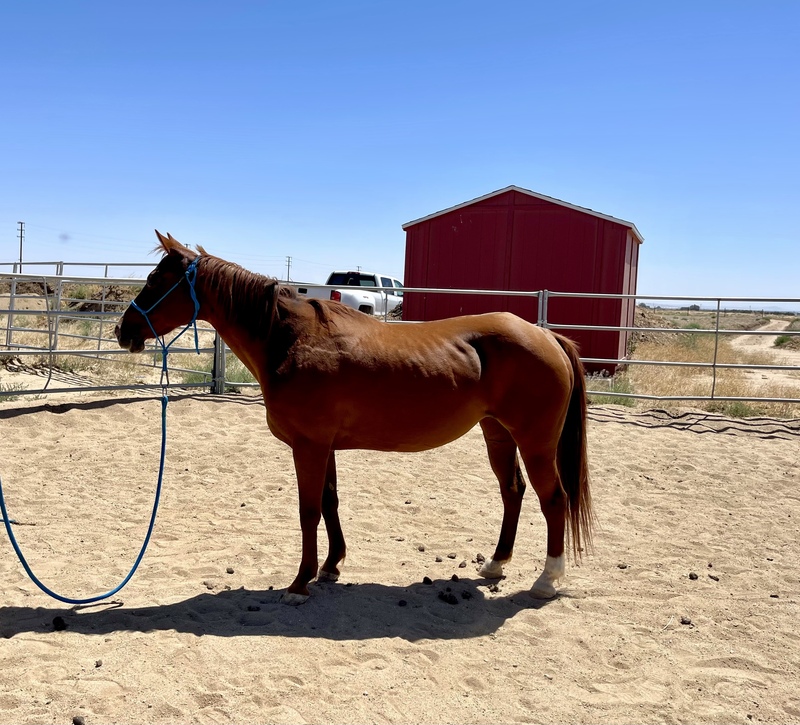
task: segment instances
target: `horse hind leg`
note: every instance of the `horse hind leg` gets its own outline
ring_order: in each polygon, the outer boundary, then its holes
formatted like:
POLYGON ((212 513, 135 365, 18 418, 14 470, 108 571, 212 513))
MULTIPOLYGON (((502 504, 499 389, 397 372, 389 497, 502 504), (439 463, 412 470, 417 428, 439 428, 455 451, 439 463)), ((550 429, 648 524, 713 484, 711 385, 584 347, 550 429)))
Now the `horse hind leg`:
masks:
POLYGON ((500 578, 503 574, 503 565, 511 561, 526 484, 517 457, 517 446, 509 431, 493 418, 484 418, 481 423, 490 464, 500 486, 504 512, 499 538, 493 557, 485 562, 479 570, 480 575, 487 578, 500 578))
POLYGON ((531 455, 520 449, 531 484, 537 494, 547 527, 547 555, 544 569, 530 590, 531 596, 540 599, 548 599, 554 597, 557 593, 555 585, 564 576, 565 570, 564 543, 567 509, 567 499, 558 473, 555 453, 531 455))
POLYGON ((346 553, 346 545, 338 513, 339 502, 337 488, 337 477, 335 459, 335 452, 331 451, 328 463, 322 497, 322 515, 325 522, 329 547, 327 558, 320 568, 317 577, 319 581, 334 581, 338 580, 340 573, 337 565, 344 560, 346 553))

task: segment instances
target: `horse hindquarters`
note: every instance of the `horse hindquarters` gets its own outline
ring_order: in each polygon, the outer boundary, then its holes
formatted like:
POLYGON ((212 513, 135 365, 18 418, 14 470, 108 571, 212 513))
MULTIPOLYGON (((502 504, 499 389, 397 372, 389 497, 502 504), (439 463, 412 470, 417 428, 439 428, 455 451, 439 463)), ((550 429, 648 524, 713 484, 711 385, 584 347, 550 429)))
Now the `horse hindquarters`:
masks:
MULTIPOLYGON (((524 442, 520 451, 532 485, 537 494, 547 529, 547 558, 544 571, 531 590, 532 595, 538 598, 549 598, 555 596, 555 582, 564 574, 564 542, 567 507, 567 499, 559 478, 555 450, 539 453, 532 444, 526 447, 524 442)), ((504 511, 499 539, 492 559, 485 562, 479 571, 480 575, 490 579, 503 577, 503 565, 511 561, 526 484, 517 460, 517 446, 509 431, 494 419, 483 419, 481 423, 491 465, 500 485, 504 511)))
MULTIPOLYGON (((546 387, 528 388, 531 397, 524 395, 524 387, 517 387, 514 398, 506 398, 496 421, 482 424, 492 467, 500 482, 504 503, 504 517, 500 540, 494 557, 482 567, 481 574, 488 577, 502 577, 502 564, 510 559, 522 496, 521 490, 515 494, 516 445, 523 461, 531 484, 536 492, 547 527, 547 558, 544 570, 531 590, 533 597, 546 598, 556 595, 555 582, 564 575, 565 563, 565 537, 569 534, 575 554, 579 554, 583 543, 589 540, 592 517, 586 454, 585 418, 586 414, 585 384, 583 369, 574 344, 565 338, 555 335, 556 340, 566 356, 542 369, 539 385, 546 387), (566 378, 563 363, 568 361, 570 370, 566 378), (551 393, 545 398, 540 397, 542 389, 551 393)), ((505 380, 516 378, 506 370, 505 380)))

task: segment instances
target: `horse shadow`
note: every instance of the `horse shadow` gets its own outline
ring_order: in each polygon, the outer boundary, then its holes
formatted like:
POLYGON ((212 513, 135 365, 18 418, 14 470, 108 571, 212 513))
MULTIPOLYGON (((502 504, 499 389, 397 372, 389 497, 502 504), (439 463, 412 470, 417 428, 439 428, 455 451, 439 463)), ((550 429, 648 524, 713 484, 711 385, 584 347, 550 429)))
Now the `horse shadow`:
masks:
POLYGON ((234 589, 203 593, 175 603, 129 608, 119 601, 102 602, 84 607, 0 606, 0 637, 9 638, 22 633, 58 633, 63 629, 89 635, 105 635, 117 632, 142 632, 173 631, 201 636, 236 637, 259 636, 304 637, 349 641, 396 637, 412 642, 424 639, 463 639, 492 635, 506 622, 524 612, 540 610, 561 597, 570 597, 568 591, 551 600, 534 600, 526 590, 510 591, 511 587, 500 583, 501 591, 492 591, 495 583, 484 579, 461 579, 457 581, 439 579, 431 582, 399 586, 372 583, 346 584, 325 582, 310 585, 312 596, 300 607, 287 606, 280 601, 283 590, 234 589))
POLYGON ((613 423, 651 429, 666 428, 700 435, 711 434, 723 434, 754 437, 767 440, 774 439, 793 440, 800 436, 800 419, 778 419, 767 417, 734 418, 717 413, 697 411, 675 412, 655 408, 642 411, 638 411, 611 405, 591 405, 588 410, 588 419, 595 423, 613 423))
MULTIPOLYGON (((55 403, 51 402, 44 402, 34 406, 4 409, 0 411, 0 420, 10 420, 20 417, 34 416, 39 413, 46 412, 53 414, 63 414, 73 411, 97 411, 112 407, 139 404, 150 401, 160 401, 161 396, 155 394, 149 395, 132 396, 124 397, 120 396, 87 400, 75 400, 55 403)), ((186 392, 180 389, 170 389, 168 397, 170 402, 189 400, 195 400, 217 404, 238 404, 244 406, 264 407, 263 399, 259 396, 251 395, 217 395, 209 393, 186 392)), ((75 390, 80 393, 80 388, 75 390)), ((42 391, 45 396, 47 391, 42 391)))

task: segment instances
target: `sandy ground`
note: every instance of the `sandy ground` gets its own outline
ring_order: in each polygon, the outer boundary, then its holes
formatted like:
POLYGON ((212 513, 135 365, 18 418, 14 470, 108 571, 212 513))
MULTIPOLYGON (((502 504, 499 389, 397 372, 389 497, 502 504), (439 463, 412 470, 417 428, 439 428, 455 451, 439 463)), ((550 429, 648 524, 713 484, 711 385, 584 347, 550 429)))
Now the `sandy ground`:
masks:
MULTIPOLYGON (((496 590, 476 573, 477 554, 491 555, 499 527, 501 503, 478 429, 446 448, 415 455, 352 452, 339 454, 340 509, 349 551, 340 582, 312 585, 312 599, 297 609, 278 602, 297 569, 300 542, 290 450, 270 436, 259 399, 244 396, 175 398, 169 408, 169 440, 164 492, 153 539, 138 574, 112 602, 75 610, 44 595, 29 581, 7 541, 0 549, 0 723, 68 723, 77 715, 92 723, 483 723, 800 722, 798 599, 800 595, 800 421, 732 420, 705 413, 632 412, 611 406, 590 409, 590 465, 599 521, 595 552, 570 568, 559 597, 543 604, 527 595, 544 558, 544 524, 532 491, 525 500, 515 558, 496 590)), ((34 571, 52 588, 75 598, 107 591, 127 573, 145 533, 156 480, 160 405, 157 400, 82 397, 0 403, 0 471, 14 528, 34 571)))

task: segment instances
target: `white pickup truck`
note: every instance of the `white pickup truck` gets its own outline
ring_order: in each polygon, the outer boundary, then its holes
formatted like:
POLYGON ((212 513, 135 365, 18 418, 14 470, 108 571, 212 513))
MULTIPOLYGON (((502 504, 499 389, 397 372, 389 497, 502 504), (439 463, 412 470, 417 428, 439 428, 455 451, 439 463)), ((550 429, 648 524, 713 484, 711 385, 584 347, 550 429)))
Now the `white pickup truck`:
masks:
POLYGON ((299 294, 318 299, 328 299, 340 302, 348 306, 370 315, 383 315, 390 312, 402 302, 402 283, 397 279, 387 275, 363 272, 343 271, 333 271, 324 286, 298 286, 297 290, 299 294), (389 288, 384 291, 368 289, 376 287, 389 288))

